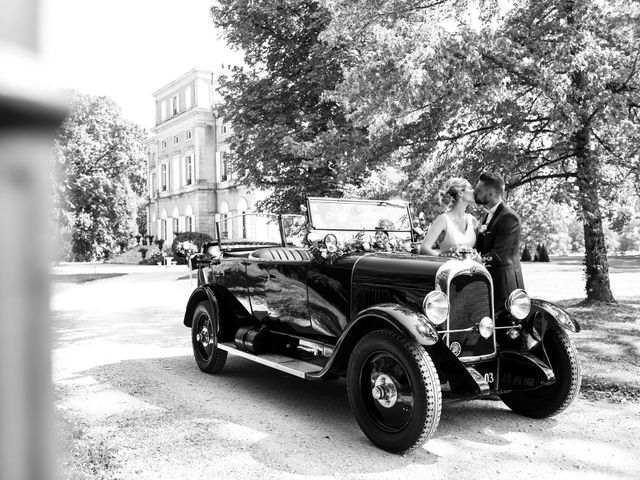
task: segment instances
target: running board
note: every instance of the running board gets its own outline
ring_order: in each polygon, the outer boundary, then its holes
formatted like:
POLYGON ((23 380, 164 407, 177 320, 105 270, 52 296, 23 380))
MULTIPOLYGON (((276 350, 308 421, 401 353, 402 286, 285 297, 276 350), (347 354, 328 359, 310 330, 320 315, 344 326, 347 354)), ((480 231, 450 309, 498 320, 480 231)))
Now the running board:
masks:
POLYGON ((221 350, 228 352, 228 354, 244 358, 298 377, 306 380, 306 374, 320 372, 323 368, 317 365, 299 360, 279 354, 267 354, 257 355, 237 349, 234 343, 218 343, 217 347, 221 350))

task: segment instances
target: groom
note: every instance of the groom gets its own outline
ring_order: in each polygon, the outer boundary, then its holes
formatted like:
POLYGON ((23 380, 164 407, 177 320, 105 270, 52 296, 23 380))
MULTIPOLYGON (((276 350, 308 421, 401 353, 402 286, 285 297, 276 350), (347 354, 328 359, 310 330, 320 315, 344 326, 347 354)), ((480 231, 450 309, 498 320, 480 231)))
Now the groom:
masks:
POLYGON ((520 236, 521 232, 520 221, 516 213, 501 200, 505 185, 503 180, 497 173, 482 172, 474 194, 476 203, 483 205, 488 211, 478 228, 476 249, 482 256, 493 280, 496 317, 505 310, 505 301, 513 290, 524 287, 519 255, 520 236))

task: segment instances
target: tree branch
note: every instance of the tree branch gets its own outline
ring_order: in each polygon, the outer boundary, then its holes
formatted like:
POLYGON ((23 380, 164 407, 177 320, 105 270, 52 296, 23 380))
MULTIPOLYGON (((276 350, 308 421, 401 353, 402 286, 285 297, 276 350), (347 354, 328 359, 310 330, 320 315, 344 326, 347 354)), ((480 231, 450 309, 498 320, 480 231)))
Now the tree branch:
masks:
POLYGON ((566 172, 562 173, 553 174, 545 175, 541 175, 518 181, 508 185, 506 188, 508 191, 515 188, 535 181, 556 178, 564 178, 566 179, 577 176, 577 172, 566 172))
POLYGON ((614 153, 614 150, 607 145, 598 135, 593 128, 590 128, 591 132, 597 140, 602 146, 604 149, 610 153, 614 153))
POLYGON ((637 71, 636 69, 639 57, 640 57, 640 52, 638 52, 635 57, 632 65, 631 70, 625 81, 620 84, 611 83, 606 86, 610 88, 613 93, 620 93, 624 91, 628 91, 633 90, 627 87, 629 83, 637 71))
POLYGON ((481 50, 480 52, 482 57, 486 59, 508 72, 514 75, 522 81, 524 85, 527 85, 531 87, 538 88, 539 84, 523 74, 512 67, 507 65, 492 55, 486 52, 481 50))
POLYGON ((543 168, 565 160, 572 157, 574 154, 573 152, 567 155, 561 156, 551 160, 549 160, 537 166, 531 170, 522 175, 521 176, 521 180, 526 178, 530 176, 543 168))
POLYGON ((435 138, 427 141, 453 141, 457 140, 466 136, 472 135, 476 133, 492 130, 502 127, 504 125, 500 124, 489 125, 489 126, 482 127, 462 133, 457 135, 446 137, 439 136, 435 138))

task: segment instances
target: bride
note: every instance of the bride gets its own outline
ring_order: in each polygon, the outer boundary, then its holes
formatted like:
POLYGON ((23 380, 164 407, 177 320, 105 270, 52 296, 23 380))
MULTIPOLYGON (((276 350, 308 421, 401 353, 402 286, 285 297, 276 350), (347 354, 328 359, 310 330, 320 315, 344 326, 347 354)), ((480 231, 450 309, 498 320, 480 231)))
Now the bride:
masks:
POLYGON ((477 221, 474 216, 466 212, 468 205, 474 202, 474 191, 471 185, 465 178, 453 177, 448 180, 439 192, 441 204, 445 206, 446 212, 438 216, 430 227, 424 239, 421 243, 419 250, 421 254, 436 255, 442 255, 460 248, 473 248, 476 242, 476 233, 477 221), (439 251, 433 248, 437 239, 439 246, 439 251))

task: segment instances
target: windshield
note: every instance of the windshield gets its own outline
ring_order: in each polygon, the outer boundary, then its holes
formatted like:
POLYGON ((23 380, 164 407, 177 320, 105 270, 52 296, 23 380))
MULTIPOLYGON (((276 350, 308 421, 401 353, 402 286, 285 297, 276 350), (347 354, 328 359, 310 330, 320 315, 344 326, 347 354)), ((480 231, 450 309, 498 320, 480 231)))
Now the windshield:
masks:
POLYGON ((272 214, 250 213, 243 214, 229 217, 224 214, 218 222, 218 229, 220 236, 220 243, 225 244, 250 245, 281 245, 282 243, 280 230, 279 226, 278 215, 272 214))
POLYGON ((309 214, 313 228, 320 230, 374 231, 379 228, 387 232, 410 232, 409 208, 407 202, 397 201, 384 201, 343 199, 309 198, 309 214))

